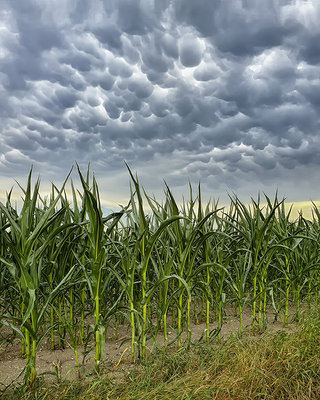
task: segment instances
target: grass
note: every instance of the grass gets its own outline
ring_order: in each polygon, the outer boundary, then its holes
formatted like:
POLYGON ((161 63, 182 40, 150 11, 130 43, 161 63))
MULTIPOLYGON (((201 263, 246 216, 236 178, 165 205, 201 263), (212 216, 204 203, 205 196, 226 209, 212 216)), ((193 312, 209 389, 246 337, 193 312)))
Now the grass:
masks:
POLYGON ((297 400, 320 398, 320 314, 318 308, 302 316, 298 331, 290 334, 282 331, 254 335, 250 332, 232 336, 221 344, 205 344, 193 345, 188 351, 183 348, 178 352, 173 353, 157 352, 151 359, 132 368, 125 378, 112 380, 106 375, 102 375, 93 381, 65 381, 59 384, 40 383, 31 392, 22 387, 3 393, 5 400, 23 399, 30 400, 67 400, 78 399, 87 400, 91 399, 108 400, 180 400, 184 399, 203 400, 211 399, 222 400, 284 399, 297 400))

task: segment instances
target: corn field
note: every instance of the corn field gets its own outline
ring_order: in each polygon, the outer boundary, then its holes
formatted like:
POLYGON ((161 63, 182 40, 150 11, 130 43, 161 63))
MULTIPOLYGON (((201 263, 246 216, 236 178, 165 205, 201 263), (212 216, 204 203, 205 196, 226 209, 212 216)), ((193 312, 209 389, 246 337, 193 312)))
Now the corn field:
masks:
POLYGON ((25 188, 21 187, 24 205, 18 210, 13 204, 10 191, 4 204, 0 203, 0 329, 12 332, 21 343, 21 351, 26 360, 25 383, 32 386, 35 382, 37 350, 44 339, 49 342, 52 349, 63 348, 67 343, 72 346, 79 369, 79 346, 93 347, 95 351, 95 370, 99 371, 105 347, 107 327, 122 324, 129 326, 131 359, 135 361, 147 357, 147 343, 163 336, 165 350, 170 346, 189 346, 192 340, 191 322, 205 321, 203 341, 210 341, 214 336, 219 337, 226 305, 232 305, 239 319, 239 333, 243 330, 243 309, 251 309, 252 329, 261 331, 267 327, 267 310, 271 308, 287 325, 289 316, 289 307, 294 307, 298 318, 301 306, 318 300, 320 252, 320 212, 314 204, 311 220, 305 219, 301 213, 295 220, 291 216, 291 210, 286 211, 285 201, 265 196, 246 205, 236 196, 231 196, 229 207, 220 207, 216 202, 202 203, 200 184, 194 193, 190 185, 189 198, 180 204, 175 199, 169 187, 165 184, 163 201, 159 202, 142 188, 136 176, 128 169, 131 181, 129 203, 120 211, 104 216, 97 182, 89 170, 83 175, 78 166, 81 188, 75 188, 69 175, 60 189, 53 184, 50 198, 41 198, 39 178, 33 186, 31 171, 25 188), (174 339, 168 339, 168 329, 176 333, 174 339), (66 185, 71 188, 67 195, 66 185))

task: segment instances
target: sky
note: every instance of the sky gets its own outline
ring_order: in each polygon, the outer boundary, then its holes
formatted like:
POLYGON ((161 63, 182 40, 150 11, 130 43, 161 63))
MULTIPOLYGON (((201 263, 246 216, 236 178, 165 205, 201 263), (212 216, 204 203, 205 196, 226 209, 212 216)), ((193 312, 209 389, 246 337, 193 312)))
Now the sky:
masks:
MULTIPOLYGON (((276 190, 290 201, 320 200, 319 170, 320 162, 320 0, 175 0, 0 0, 0 197, 18 181, 23 184, 32 164, 35 176, 40 175, 43 189, 48 188, 50 182, 61 184, 76 160, 85 172, 89 162, 97 178, 104 203, 109 207, 125 203, 129 192, 129 176, 124 161, 136 172, 147 192, 161 198, 165 180, 177 196, 188 195, 188 181, 195 185, 201 181, 203 197, 226 200, 229 193, 235 193, 245 202, 260 191, 272 196, 276 190)), ((71 176, 77 180, 75 169, 71 176)))

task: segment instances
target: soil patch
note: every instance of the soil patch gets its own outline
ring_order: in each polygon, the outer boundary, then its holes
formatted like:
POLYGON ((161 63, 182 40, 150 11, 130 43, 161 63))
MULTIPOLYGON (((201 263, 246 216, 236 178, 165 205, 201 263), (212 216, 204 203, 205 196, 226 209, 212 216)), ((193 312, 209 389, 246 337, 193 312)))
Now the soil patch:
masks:
MULTIPOLYGON (((37 356, 37 370, 38 376, 43 375, 46 380, 53 381, 66 378, 71 380, 79 378, 79 371, 77 367, 75 355, 73 350, 70 346, 63 349, 51 350, 49 343, 44 341, 38 351, 37 356)), ((118 326, 116 339, 115 334, 115 329, 110 327, 108 329, 102 370, 112 379, 121 379, 132 367, 130 360, 130 327, 126 325, 118 326)), ((26 362, 24 357, 21 354, 21 342, 16 338, 12 343, 4 343, 0 348, 0 390, 12 383, 21 383, 23 380, 24 370, 26 362)), ((234 315, 234 309, 230 307, 226 309, 221 332, 221 341, 225 340, 232 334, 237 334, 239 331, 239 318, 234 315)), ((79 361, 82 370, 81 378, 94 378, 94 348, 84 356, 84 347, 79 345, 78 349, 79 361)), ((279 320, 275 320, 273 310, 269 310, 267 332, 283 331, 292 332, 297 328, 297 322, 291 322, 286 326, 279 320)), ((205 323, 191 324, 192 342, 204 341, 205 323)), ((162 332, 160 332, 155 340, 151 338, 147 344, 147 352, 150 354, 157 347, 162 347, 164 342, 162 332)), ((251 330, 251 310, 245 309, 243 315, 243 323, 244 331, 249 333, 251 330)), ((170 329, 168 333, 169 340, 173 341, 176 336, 174 329, 170 329)), ((217 324, 216 322, 209 325, 213 332, 217 324)), ((176 349, 176 343, 172 343, 171 348, 176 349)), ((186 340, 186 333, 183 333, 182 340, 186 340)), ((291 310, 291 316, 295 313, 291 310)), ((6 333, 2 331, 2 336, 6 333)))

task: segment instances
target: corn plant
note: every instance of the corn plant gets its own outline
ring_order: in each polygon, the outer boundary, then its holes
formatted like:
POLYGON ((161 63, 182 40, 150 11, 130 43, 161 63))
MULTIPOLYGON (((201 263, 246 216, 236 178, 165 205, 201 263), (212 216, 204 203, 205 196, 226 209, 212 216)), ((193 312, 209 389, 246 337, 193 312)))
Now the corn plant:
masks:
POLYGON ((71 225, 61 225, 48 235, 45 241, 41 241, 41 234, 49 228, 64 212, 63 208, 52 214, 55 207, 61 196, 65 183, 56 198, 44 212, 37 210, 37 204, 40 181, 37 180, 32 194, 31 185, 32 169, 28 178, 27 187, 24 193, 24 203, 19 217, 12 213, 12 209, 8 208, 0 202, 0 208, 8 221, 8 228, 3 233, 7 245, 10 249, 11 255, 10 259, 1 257, 1 262, 6 266, 12 277, 16 288, 19 293, 19 316, 12 318, 7 314, 2 323, 8 325, 20 335, 26 345, 26 351, 27 363, 25 379, 28 385, 33 385, 36 377, 36 352, 41 341, 52 327, 48 328, 45 332, 41 334, 42 321, 48 305, 69 282, 73 272, 72 268, 61 281, 48 295, 46 299, 41 304, 41 286, 44 263, 43 255, 52 240, 61 232, 71 225))
MULTIPOLYGON (((105 231, 105 224, 107 221, 114 220, 108 230, 111 231, 123 214, 122 212, 109 215, 108 217, 104 218, 102 212, 99 192, 97 182, 93 176, 93 190, 91 191, 78 166, 78 170, 84 193, 84 206, 89 218, 88 224, 85 224, 88 240, 87 259, 85 265, 82 264, 83 270, 89 289, 92 300, 94 303, 94 322, 95 344, 95 367, 98 372, 100 368, 100 363, 103 356, 105 344, 105 327, 101 320, 101 312, 100 303, 103 285, 103 279, 106 279, 106 264, 107 258, 106 247, 108 240, 108 235, 105 231)), ((80 262, 82 261, 78 258, 80 262)))

